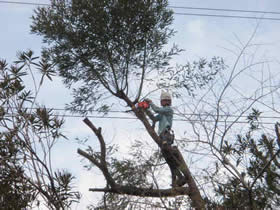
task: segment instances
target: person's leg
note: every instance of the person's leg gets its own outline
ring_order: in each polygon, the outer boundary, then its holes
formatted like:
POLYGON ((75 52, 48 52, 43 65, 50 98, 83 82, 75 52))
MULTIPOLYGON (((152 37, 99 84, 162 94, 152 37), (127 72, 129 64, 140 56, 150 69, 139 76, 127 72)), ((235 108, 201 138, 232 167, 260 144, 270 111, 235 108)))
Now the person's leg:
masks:
POLYGON ((160 138, 163 145, 167 144, 168 143, 167 140, 166 131, 164 131, 160 134, 160 138))

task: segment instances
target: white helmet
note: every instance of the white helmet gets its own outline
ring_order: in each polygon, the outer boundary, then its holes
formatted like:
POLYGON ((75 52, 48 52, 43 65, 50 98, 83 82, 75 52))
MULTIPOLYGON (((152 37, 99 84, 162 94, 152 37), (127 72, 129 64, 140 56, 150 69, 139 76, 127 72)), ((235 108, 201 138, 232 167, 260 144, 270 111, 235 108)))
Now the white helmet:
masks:
POLYGON ((161 93, 160 100, 171 100, 171 95, 167 92, 162 91, 161 93))

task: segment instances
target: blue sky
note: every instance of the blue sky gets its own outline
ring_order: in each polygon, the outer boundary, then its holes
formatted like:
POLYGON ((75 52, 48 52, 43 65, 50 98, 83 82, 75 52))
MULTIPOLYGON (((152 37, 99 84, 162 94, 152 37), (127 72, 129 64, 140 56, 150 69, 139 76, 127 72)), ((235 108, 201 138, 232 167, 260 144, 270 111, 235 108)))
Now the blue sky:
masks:
MULTIPOLYGON (((254 31, 257 24, 259 25, 254 41, 258 46, 255 60, 266 58, 273 61, 269 67, 272 73, 279 71, 280 57, 279 51, 280 47, 280 21, 264 20, 241 19, 235 18, 188 16, 174 15, 175 18, 173 26, 177 32, 171 43, 175 43, 186 50, 183 54, 177 57, 175 61, 181 63, 202 57, 210 58, 214 56, 222 56, 230 66, 235 58, 231 51, 237 50, 241 43, 245 43, 254 31)), ((27 5, 6 4, 0 3, 0 58, 5 59, 10 62, 14 60, 17 52, 22 50, 31 49, 39 56, 42 45, 40 37, 30 34, 31 15, 35 6, 27 5)), ((98 185, 102 179, 99 172, 88 172, 83 169, 76 151, 78 145, 70 142, 60 143, 56 150, 55 160, 57 167, 67 168, 78 177, 77 182, 80 189, 85 193, 81 204, 76 209, 82 209, 94 198, 93 193, 87 192, 87 188, 92 185, 98 185), (94 182, 92 178, 93 175, 97 177, 94 182), (60 154, 63 148, 63 155, 60 154)), ((240 0, 233 1, 215 0, 208 1, 202 0, 171 0, 169 5, 184 7, 219 8, 245 10, 279 11, 280 5, 280 0, 250 0, 246 1, 240 0)), ((49 107, 63 108, 65 103, 70 102, 71 98, 70 93, 63 85, 59 79, 55 79, 53 83, 47 82, 42 90, 39 101, 49 107)), ((109 141, 119 141, 122 139, 132 139, 140 135, 143 129, 136 129, 133 136, 130 131, 134 127, 130 124, 140 125, 133 121, 116 121, 112 120, 109 124, 106 120, 96 119, 93 121, 99 126, 104 127, 104 132, 106 132, 109 141)), ((65 128, 66 134, 73 138, 77 136, 81 137, 92 136, 87 127, 82 124, 81 119, 67 118, 65 128)), ((226 15, 238 15, 262 17, 262 14, 248 13, 219 12, 219 14, 226 15)), ((182 10, 176 9, 175 12, 218 14, 218 12, 182 10)), ((49 0, 23 0, 20 2, 49 3, 49 0)), ((280 15, 270 15, 266 14, 263 17, 272 17, 280 19, 280 15)))

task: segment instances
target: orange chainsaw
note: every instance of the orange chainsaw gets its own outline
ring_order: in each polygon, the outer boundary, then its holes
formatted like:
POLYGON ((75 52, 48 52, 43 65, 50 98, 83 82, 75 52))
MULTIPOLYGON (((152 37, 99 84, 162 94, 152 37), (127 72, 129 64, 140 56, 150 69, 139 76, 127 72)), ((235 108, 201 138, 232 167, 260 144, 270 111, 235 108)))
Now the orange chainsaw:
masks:
MULTIPOLYGON (((150 103, 149 102, 144 100, 145 101, 138 102, 135 107, 137 109, 144 109, 145 110, 149 108, 150 107, 150 103)), ((133 111, 132 108, 131 110, 127 110, 126 112, 130 112, 133 111)))
POLYGON ((137 104, 137 108, 148 109, 150 106, 149 102, 144 100, 145 101, 138 102, 137 104))

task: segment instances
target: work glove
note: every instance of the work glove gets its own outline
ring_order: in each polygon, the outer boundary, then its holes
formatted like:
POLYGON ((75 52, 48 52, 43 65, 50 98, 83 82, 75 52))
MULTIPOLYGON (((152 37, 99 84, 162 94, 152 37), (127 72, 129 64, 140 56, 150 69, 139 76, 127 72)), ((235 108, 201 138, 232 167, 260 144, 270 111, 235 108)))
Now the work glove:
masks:
POLYGON ((150 105, 152 102, 152 100, 148 98, 147 97, 144 101, 148 102, 150 105))

